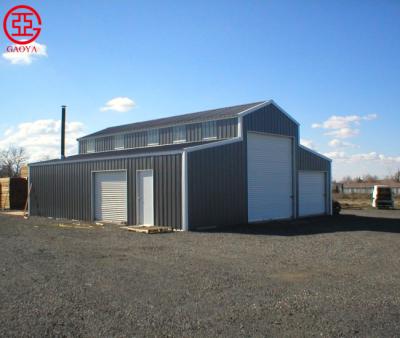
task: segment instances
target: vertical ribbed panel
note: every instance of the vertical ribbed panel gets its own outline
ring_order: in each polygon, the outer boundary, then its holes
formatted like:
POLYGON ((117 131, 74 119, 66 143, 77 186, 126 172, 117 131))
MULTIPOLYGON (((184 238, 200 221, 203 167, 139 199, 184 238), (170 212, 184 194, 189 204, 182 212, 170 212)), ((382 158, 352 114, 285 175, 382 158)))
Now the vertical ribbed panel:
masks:
POLYGON ((298 170, 309 170, 324 171, 328 171, 330 166, 330 161, 329 161, 314 154, 306 149, 302 148, 303 147, 298 147, 297 156, 297 162, 298 170))
POLYGON ((236 118, 231 118, 233 119, 218 120, 217 123, 217 136, 219 139, 223 139, 235 137, 237 136, 237 129, 238 119, 236 118))
POLYGON ((169 128, 161 128, 160 131, 160 144, 172 144, 173 142, 173 128, 171 127, 167 127, 169 128))
POLYGON ((189 215, 189 223, 190 229, 195 229, 200 227, 242 224, 247 221, 247 198, 245 178, 245 169, 243 142, 237 142, 232 144, 206 149, 188 153, 188 193, 189 215))
MULTIPOLYGON (((217 138, 220 139, 232 138, 237 136, 237 118, 232 118, 230 119, 217 120, 217 138)), ((147 131, 140 131, 138 132, 124 134, 124 149, 130 149, 147 146, 147 131)), ((197 142, 202 141, 201 123, 186 124, 186 142, 197 142)), ((114 136, 108 136, 104 137, 99 137, 95 139, 95 152, 98 152, 114 150, 115 142, 114 136)), ((159 128, 160 138, 160 144, 173 144, 173 127, 159 128)), ((83 154, 87 153, 87 140, 81 140, 79 143, 79 154, 83 154)))
POLYGON ((289 118, 284 114, 275 106, 270 104, 244 117, 244 127, 245 131, 255 131, 283 135, 292 136, 298 139, 298 125, 289 118))
POLYGON ((125 159, 101 160, 89 162, 66 163, 61 165, 30 166, 30 180, 32 184, 31 201, 31 215, 55 217, 90 221, 92 217, 91 211, 92 195, 92 171, 126 169, 128 186, 128 224, 136 224, 136 170, 145 169, 154 169, 154 193, 155 225, 173 226, 181 229, 181 154, 174 155, 153 156, 125 159))

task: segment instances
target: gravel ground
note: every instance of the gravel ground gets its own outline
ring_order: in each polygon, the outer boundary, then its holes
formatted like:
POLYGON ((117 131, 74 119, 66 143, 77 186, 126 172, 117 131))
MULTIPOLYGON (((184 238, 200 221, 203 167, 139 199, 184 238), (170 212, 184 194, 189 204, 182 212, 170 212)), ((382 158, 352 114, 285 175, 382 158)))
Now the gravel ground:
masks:
POLYGON ((71 337, 180 336, 185 337, 248 336, 335 337, 400 337, 400 211, 357 211, 351 210, 340 216, 239 227, 218 232, 204 232, 149 235, 131 233, 112 226, 83 229, 62 228, 54 221, 42 218, 23 219, 10 216, 0 216, 0 336, 71 337))

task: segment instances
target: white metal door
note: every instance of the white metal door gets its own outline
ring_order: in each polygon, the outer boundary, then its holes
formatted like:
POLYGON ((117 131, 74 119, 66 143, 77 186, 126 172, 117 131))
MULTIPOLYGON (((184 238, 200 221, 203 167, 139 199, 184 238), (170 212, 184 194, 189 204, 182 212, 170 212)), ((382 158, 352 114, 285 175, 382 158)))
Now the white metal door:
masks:
POLYGON ((299 171, 299 216, 305 216, 323 214, 326 212, 326 183, 326 176, 324 172, 314 171, 299 171))
POLYGON ((102 172, 94 172, 94 214, 95 220, 114 222, 127 222, 127 186, 126 171, 106 171, 102 172))
POLYGON ((252 222, 266 220, 291 218, 293 215, 293 182, 292 139, 287 137, 282 137, 256 133, 248 133, 247 144, 248 176, 248 221, 252 222))
POLYGON ((153 188, 153 170, 141 170, 137 172, 137 200, 138 220, 138 224, 145 225, 154 225, 154 221, 153 188))

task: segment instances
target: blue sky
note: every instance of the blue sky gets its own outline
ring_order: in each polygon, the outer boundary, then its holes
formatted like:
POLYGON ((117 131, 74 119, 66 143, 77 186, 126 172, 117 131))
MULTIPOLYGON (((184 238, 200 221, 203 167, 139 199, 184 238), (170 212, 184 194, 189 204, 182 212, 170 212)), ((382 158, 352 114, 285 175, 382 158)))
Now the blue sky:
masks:
POLYGON ((37 43, 46 48, 46 54, 30 58, 31 63, 12 63, 5 55, 6 47, 12 44, 1 30, 0 37, 0 98, 0 147, 12 143, 29 147, 35 158, 57 154, 60 105, 68 104, 68 119, 71 123, 69 137, 69 153, 76 151, 74 138, 108 126, 201 110, 262 100, 273 99, 301 123, 301 137, 304 143, 334 158, 334 177, 367 174, 388 175, 400 166, 400 152, 398 130, 400 123, 400 5, 400 1, 197 1, 2 1, 0 5, 1 22, 8 9, 19 4, 31 5, 39 12, 43 20, 42 31, 37 43), (135 107, 125 112, 99 111, 107 102, 115 97, 127 97, 135 102, 135 107))

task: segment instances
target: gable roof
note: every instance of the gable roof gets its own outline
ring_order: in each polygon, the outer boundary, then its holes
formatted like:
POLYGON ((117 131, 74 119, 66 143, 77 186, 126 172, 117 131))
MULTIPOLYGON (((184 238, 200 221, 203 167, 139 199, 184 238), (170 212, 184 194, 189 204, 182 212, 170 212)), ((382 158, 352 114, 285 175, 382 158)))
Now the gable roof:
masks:
POLYGON ((193 123, 226 118, 236 117, 240 114, 261 104, 267 104, 266 100, 257 102, 221 108, 175 116, 128 124, 106 128, 97 132, 79 138, 78 140, 98 136, 104 136, 127 132, 131 132, 146 129, 164 127, 175 125, 193 123))

